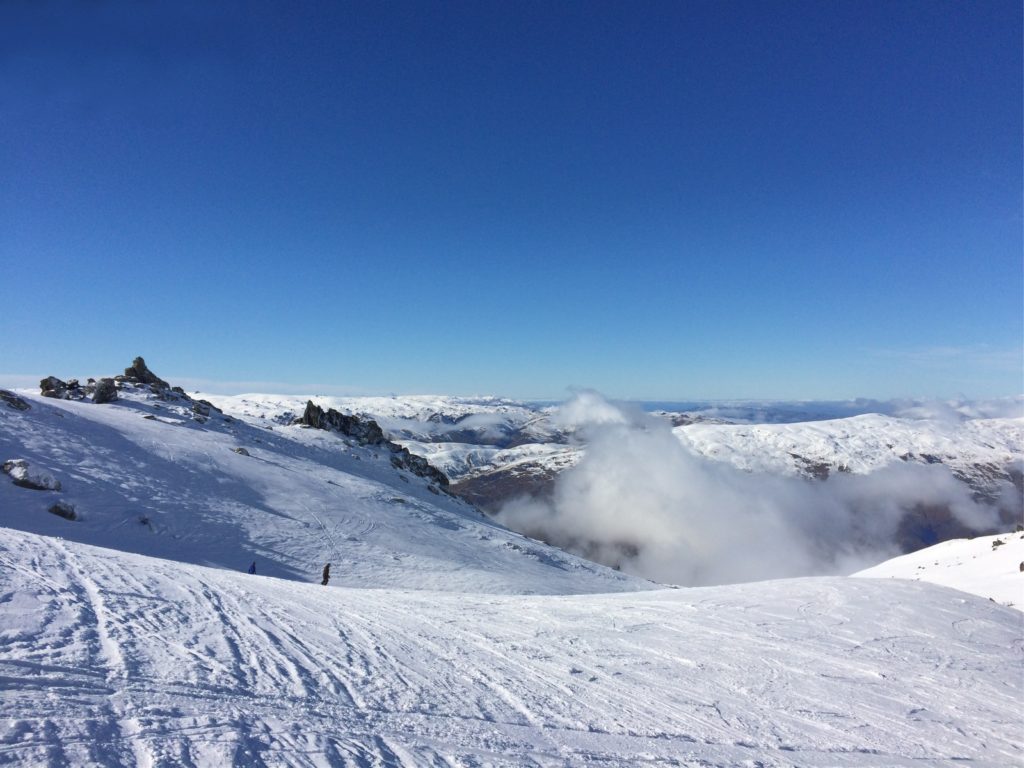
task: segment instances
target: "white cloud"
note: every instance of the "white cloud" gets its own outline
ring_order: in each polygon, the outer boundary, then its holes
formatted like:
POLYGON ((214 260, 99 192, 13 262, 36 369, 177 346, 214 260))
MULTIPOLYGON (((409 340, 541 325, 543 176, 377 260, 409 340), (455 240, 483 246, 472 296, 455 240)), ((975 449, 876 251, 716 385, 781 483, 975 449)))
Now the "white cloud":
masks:
POLYGON ((579 464, 559 475, 551 499, 520 498, 506 505, 497 516, 507 526, 594 559, 658 581, 690 585, 705 585, 790 576, 849 573, 897 554, 897 531, 907 510, 919 505, 944 505, 965 524, 980 527, 997 524, 997 510, 974 501, 969 492, 943 465, 900 464, 869 475, 834 475, 826 482, 743 472, 728 464, 693 455, 678 441, 664 421, 624 412, 614 417, 615 406, 586 391, 565 405, 566 418, 586 436, 587 452, 579 464))

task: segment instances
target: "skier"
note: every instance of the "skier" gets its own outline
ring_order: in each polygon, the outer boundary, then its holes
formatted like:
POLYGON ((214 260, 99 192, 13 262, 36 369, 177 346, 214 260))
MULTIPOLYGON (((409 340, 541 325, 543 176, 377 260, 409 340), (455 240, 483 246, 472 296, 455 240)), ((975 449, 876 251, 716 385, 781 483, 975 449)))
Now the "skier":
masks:
POLYGON ((256 563, 254 560, 250 566, 249 565, 248 572, 250 574, 255 574, 256 572, 256 563))
POLYGON ((326 586, 328 584, 330 577, 330 563, 328 563, 323 567, 322 578, 322 585, 326 586))

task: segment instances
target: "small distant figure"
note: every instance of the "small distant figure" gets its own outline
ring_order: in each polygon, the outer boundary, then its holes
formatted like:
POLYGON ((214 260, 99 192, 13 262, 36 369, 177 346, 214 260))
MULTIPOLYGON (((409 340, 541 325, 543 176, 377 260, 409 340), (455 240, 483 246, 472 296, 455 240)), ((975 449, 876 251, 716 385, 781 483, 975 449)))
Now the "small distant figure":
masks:
POLYGON ((248 569, 248 573, 251 574, 255 574, 256 572, 256 563, 254 560, 249 567, 248 569))
POLYGON ((328 563, 323 567, 322 578, 322 585, 326 586, 328 584, 330 577, 330 563, 328 563))

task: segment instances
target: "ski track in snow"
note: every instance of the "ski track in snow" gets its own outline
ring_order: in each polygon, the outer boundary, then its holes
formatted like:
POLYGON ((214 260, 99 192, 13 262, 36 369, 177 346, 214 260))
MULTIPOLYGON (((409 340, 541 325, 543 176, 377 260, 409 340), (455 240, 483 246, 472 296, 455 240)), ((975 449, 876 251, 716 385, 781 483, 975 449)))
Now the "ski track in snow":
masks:
POLYGON ((312 766, 815 765, 862 766, 1021 764, 1023 614, 949 589, 901 581, 802 579, 708 589, 545 597, 323 587, 182 564, 0 529, 0 765, 312 766))
MULTIPOLYGON (((500 528, 420 479, 395 470, 386 454, 320 431, 215 418, 197 422, 185 407, 126 390, 116 406, 28 398, 31 411, 0 410, 0 458, 21 457, 62 480, 61 493, 31 491, 0 481, 0 526, 0 547, 0 766, 564 766, 568 765, 863 766, 1024 764, 1024 612, 934 585, 887 579, 802 579, 704 589, 669 590, 590 564, 500 528), (72 502, 83 517, 72 523, 44 511, 56 497, 72 502), (325 559, 337 565, 329 588, 313 584, 325 559), (258 577, 238 572, 257 559, 258 577)), ((677 430, 699 452, 744 466, 748 457, 785 457, 775 470, 789 472, 794 447, 862 472, 912 450, 996 462, 1020 457, 1024 420, 946 427, 861 417, 816 425, 743 426, 701 425, 677 430)), ((1024 538, 997 546, 978 540, 902 558, 869 575, 932 579, 990 596, 992 568, 999 565, 998 600, 1021 606, 1016 558, 1024 538)), ((506 401, 465 399, 452 407, 458 417, 483 409, 501 418, 524 419, 530 412, 506 401)), ((406 420, 446 407, 442 398, 372 402, 406 420)), ((551 462, 574 447, 533 446, 508 449, 507 460, 532 452, 551 462)), ((275 417, 288 403, 273 401, 258 415, 275 417)))

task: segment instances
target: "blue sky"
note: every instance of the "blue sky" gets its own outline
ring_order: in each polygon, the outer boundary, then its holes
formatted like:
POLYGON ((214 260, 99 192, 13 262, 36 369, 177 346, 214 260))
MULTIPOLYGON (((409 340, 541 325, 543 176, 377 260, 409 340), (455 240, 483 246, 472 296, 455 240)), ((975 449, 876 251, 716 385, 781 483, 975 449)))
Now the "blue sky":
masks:
POLYGON ((588 386, 617 398, 824 398, 1016 394, 1022 391, 1022 10, 1019 2, 674 2, 257 3, 6 3, 0 13, 0 383, 22 376, 112 374, 142 353, 160 375, 226 391, 423 392, 557 398, 570 386, 588 386))

